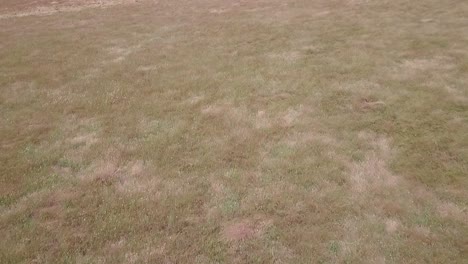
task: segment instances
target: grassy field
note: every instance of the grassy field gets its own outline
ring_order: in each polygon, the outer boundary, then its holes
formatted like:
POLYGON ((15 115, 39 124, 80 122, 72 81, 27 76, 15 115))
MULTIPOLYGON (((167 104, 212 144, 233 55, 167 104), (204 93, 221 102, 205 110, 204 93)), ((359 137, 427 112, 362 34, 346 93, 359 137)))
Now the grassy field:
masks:
POLYGON ((468 263, 468 1, 462 0, 232 0, 140 0, 56 0, 2 0, 0 10, 0 263, 468 263))

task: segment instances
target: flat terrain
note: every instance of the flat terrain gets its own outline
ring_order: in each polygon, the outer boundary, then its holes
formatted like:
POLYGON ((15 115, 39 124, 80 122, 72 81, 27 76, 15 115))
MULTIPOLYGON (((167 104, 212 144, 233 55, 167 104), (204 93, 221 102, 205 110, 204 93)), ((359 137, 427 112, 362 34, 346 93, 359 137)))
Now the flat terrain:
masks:
POLYGON ((261 0, 180 0, 139 1, 2 0, 0 6, 0 263, 468 263, 468 0, 261 0))

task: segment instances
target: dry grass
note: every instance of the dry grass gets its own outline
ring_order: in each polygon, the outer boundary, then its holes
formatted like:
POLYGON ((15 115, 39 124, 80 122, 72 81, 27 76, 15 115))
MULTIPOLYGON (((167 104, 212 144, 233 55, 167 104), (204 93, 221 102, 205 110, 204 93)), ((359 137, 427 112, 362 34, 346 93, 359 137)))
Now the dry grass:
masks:
POLYGON ((54 14, 60 12, 76 12, 90 8, 102 8, 119 5, 135 3, 139 0, 63 0, 40 0, 36 1, 30 0, 5 0, 0 7, 0 19, 4 19, 17 17, 34 16, 45 16, 54 14))
POLYGON ((334 263, 463 263, 468 257, 468 37, 468 4, 463 0, 387 1, 342 0, 234 1, 206 0, 184 1, 35 1, 4 1, 0 5, 0 248, 0 263, 334 263))

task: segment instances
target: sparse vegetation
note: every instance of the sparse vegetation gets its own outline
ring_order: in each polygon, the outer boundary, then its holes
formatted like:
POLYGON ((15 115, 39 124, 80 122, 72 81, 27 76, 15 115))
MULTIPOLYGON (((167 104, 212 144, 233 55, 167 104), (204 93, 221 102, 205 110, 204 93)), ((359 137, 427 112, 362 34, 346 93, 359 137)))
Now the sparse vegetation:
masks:
POLYGON ((464 263, 468 258, 468 4, 467 0, 392 0, 310 0, 222 1, 218 0, 160 1, 50 1, 8 0, 0 3, 0 254, 0 263, 401 263, 464 263))

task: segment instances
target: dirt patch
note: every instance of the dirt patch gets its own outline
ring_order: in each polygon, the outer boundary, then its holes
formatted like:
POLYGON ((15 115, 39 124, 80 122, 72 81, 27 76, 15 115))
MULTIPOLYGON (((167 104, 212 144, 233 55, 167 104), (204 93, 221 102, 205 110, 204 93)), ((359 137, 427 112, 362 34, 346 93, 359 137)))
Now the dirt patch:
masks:
POLYGON ((291 107, 286 110, 282 115, 282 116, 278 122, 279 122, 281 127, 291 127, 295 125, 296 124, 301 123, 306 116, 312 112, 313 112, 313 109, 310 109, 307 105, 307 107, 303 105, 300 105, 296 107, 291 107))
POLYGON ((272 123, 266 112, 262 110, 261 110, 257 112, 255 122, 255 126, 257 129, 261 129, 270 128, 272 125, 272 123))
POLYGON ((251 238, 255 235, 255 229, 250 221, 244 220, 243 221, 231 224, 225 227, 224 227, 222 232, 225 239, 229 241, 236 241, 243 240, 251 238))
POLYGON ((385 222, 385 228, 388 233, 393 233, 397 231, 399 227, 400 224, 399 221, 398 221, 394 219, 387 219, 385 222))
POLYGON ((354 189, 357 193, 362 193, 366 191, 376 191, 383 188, 393 187, 398 184, 398 177, 394 175, 389 171, 387 163, 388 163, 392 153, 390 148, 388 139, 365 133, 361 133, 359 136, 372 144, 374 150, 371 151, 366 155, 362 161, 351 164, 351 178, 354 189))
POLYGON ((227 224, 222 228, 221 235, 224 240, 231 242, 236 242, 255 238, 261 236, 264 232, 266 228, 272 225, 271 221, 263 219, 263 218, 258 216, 251 219, 246 219, 234 220, 227 224))
POLYGON ((283 116, 283 125, 287 127, 292 126, 292 125, 296 119, 300 116, 301 113, 300 112, 296 110, 291 108, 292 109, 288 109, 287 113, 283 116))
POLYGON ((448 202, 440 202, 437 206, 437 210, 440 215, 444 218, 449 218, 457 220, 462 222, 466 224, 468 224, 468 213, 467 213, 461 208, 455 204, 448 202))
POLYGON ((142 175, 142 174, 144 170, 144 165, 143 161, 139 160, 132 165, 131 164, 130 171, 130 175, 134 176, 138 176, 142 175))

